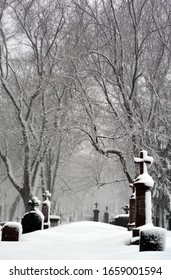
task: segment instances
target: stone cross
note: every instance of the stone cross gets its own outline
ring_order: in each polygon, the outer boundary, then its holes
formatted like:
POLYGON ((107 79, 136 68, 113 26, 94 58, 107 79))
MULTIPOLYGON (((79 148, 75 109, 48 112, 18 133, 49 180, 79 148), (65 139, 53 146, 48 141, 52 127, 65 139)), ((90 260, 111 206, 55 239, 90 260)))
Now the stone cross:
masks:
POLYGON ((147 155, 147 151, 143 150, 140 153, 140 158, 135 157, 134 160, 135 163, 140 163, 140 174, 147 173, 147 164, 152 164, 153 162, 153 158, 147 155))
MULTIPOLYGON (((139 163, 140 163, 140 174, 134 181, 134 186, 136 190, 136 217, 135 226, 138 227, 146 224, 150 224, 152 223, 151 212, 152 207, 151 204, 151 189, 153 186, 154 182, 151 176, 148 174, 147 169, 147 164, 152 164, 153 160, 153 158, 147 155, 147 151, 144 150, 140 152, 140 158, 134 158, 134 162, 139 163)), ((137 230, 135 228, 133 231, 133 236, 137 236, 134 234, 137 230)))
POLYGON ((38 207, 40 204, 41 203, 40 200, 39 201, 37 197, 33 197, 31 198, 33 199, 29 200, 28 205, 30 207, 30 211, 35 210, 35 207, 38 207))
POLYGON ((96 201, 95 206, 97 210, 99 204, 98 204, 96 201))
POLYGON ((96 209, 93 210, 94 214, 93 221, 98 222, 99 220, 99 214, 100 210, 97 209, 97 208, 99 204, 96 202, 95 205, 96 209))

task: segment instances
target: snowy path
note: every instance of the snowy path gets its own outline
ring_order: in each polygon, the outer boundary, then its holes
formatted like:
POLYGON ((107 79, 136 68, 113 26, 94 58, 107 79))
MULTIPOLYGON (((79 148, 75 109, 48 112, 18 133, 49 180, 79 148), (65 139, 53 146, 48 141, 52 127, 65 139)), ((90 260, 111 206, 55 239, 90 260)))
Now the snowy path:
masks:
POLYGON ((0 260, 29 259, 35 260, 33 259, 41 260, 45 259, 72 260, 80 259, 98 260, 102 259, 107 260, 118 259, 116 260, 127 259, 149 259, 158 260, 171 259, 171 232, 168 231, 166 251, 162 252, 139 252, 139 246, 135 245, 128 245, 131 237, 131 232, 128 232, 127 229, 120 227, 102 223, 91 222, 85 221, 87 222, 78 222, 64 225, 46 230, 40 231, 22 235, 22 238, 20 242, 0 242, 0 260))

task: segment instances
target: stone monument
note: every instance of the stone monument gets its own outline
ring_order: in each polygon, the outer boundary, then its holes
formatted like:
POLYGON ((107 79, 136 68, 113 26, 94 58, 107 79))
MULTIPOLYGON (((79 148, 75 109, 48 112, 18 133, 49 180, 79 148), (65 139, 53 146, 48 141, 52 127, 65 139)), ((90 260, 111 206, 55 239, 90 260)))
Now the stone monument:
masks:
POLYGON ((147 164, 152 164, 153 160, 153 158, 147 155, 147 151, 143 150, 140 153, 140 158, 134 158, 134 162, 135 162, 140 164, 140 175, 134 180, 133 185, 135 188, 136 197, 136 201, 135 206, 136 204, 135 224, 136 228, 133 229, 133 237, 138 236, 139 234, 139 229, 137 229, 137 228, 146 224, 152 224, 152 216, 151 212, 152 208, 151 203, 151 190, 154 184, 154 182, 152 178, 148 173, 147 168, 147 164))
POLYGON ((2 228, 2 234, 1 241, 20 241, 20 239, 22 232, 22 227, 20 223, 18 222, 8 222, 4 224, 2 228))
POLYGON ((49 200, 51 196, 51 194, 47 189, 43 194, 44 201, 42 203, 42 212, 44 216, 44 223, 43 228, 45 229, 50 228, 50 200, 49 200))
POLYGON ((106 206, 106 210, 104 214, 104 221, 105 223, 109 223, 109 219, 108 206, 106 206))
POLYGON ((21 223, 22 223, 23 230, 23 234, 26 233, 32 232, 38 230, 42 230, 43 228, 44 215, 42 213, 38 208, 38 207, 40 204, 40 202, 37 197, 34 197, 30 200, 29 200, 28 204, 30 208, 30 211, 26 213, 25 214, 22 219, 21 223))
POLYGON ((96 207, 93 211, 94 214, 93 221, 98 222, 99 220, 99 214, 100 210, 97 209, 99 204, 98 204, 96 201, 95 206, 96 207))

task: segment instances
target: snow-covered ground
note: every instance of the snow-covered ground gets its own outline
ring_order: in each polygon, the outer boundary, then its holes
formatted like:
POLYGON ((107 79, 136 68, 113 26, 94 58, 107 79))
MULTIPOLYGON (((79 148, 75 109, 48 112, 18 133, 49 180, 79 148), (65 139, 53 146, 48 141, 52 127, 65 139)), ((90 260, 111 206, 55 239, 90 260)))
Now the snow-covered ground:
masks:
POLYGON ((171 259, 171 231, 167 232, 166 250, 162 252, 139 252, 139 245, 130 245, 130 240, 133 234, 125 228, 108 224, 86 221, 84 222, 78 222, 62 225, 49 229, 37 231, 27 234, 23 234, 20 242, 0 242, 0 259, 3 260, 56 260, 82 260, 86 259, 93 260, 137 260, 141 259, 146 260, 150 259, 155 260, 167 260, 171 259))

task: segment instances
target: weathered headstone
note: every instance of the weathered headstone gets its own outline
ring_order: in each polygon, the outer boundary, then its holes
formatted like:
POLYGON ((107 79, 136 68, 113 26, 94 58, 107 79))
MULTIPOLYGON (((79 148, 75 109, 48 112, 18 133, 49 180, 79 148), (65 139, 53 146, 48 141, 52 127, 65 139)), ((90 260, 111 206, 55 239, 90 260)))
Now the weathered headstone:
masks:
POLYGON ((45 229, 50 228, 50 217, 49 219, 50 213, 50 202, 49 198, 51 197, 51 194, 48 190, 44 192, 43 195, 44 201, 42 203, 42 212, 44 216, 44 223, 43 228, 45 229))
POLYGON ((30 211, 26 213, 25 214, 22 219, 21 223, 22 223, 23 230, 23 234, 26 233, 32 232, 38 230, 42 230, 43 228, 44 215, 42 213, 37 207, 40 205, 40 201, 36 198, 38 197, 34 197, 28 202, 29 208, 30 206, 30 211))
POLYGON ((19 241, 21 236, 22 231, 22 227, 20 223, 16 222, 8 222, 4 224, 2 228, 2 232, 1 241, 19 241))
POLYGON ((133 230, 133 237, 139 235, 139 229, 135 229, 138 227, 147 224, 152 224, 152 220, 151 209, 152 209, 151 202, 151 188, 153 187, 154 183, 152 177, 148 174, 147 169, 147 164, 152 164, 153 160, 153 158, 147 155, 147 151, 143 150, 140 153, 140 158, 134 158, 134 162, 139 163, 140 163, 140 175, 134 180, 134 184, 133 184, 136 190, 136 215, 135 224, 136 228, 134 229, 133 230))
POLYGON ((106 210, 104 214, 104 221, 105 223, 109 223, 109 219, 108 206, 106 206, 106 210))
POLYGON ((99 204, 98 204, 96 201, 95 206, 96 207, 93 211, 94 214, 93 221, 98 222, 99 220, 99 214, 100 210, 97 209, 97 208, 99 204))

